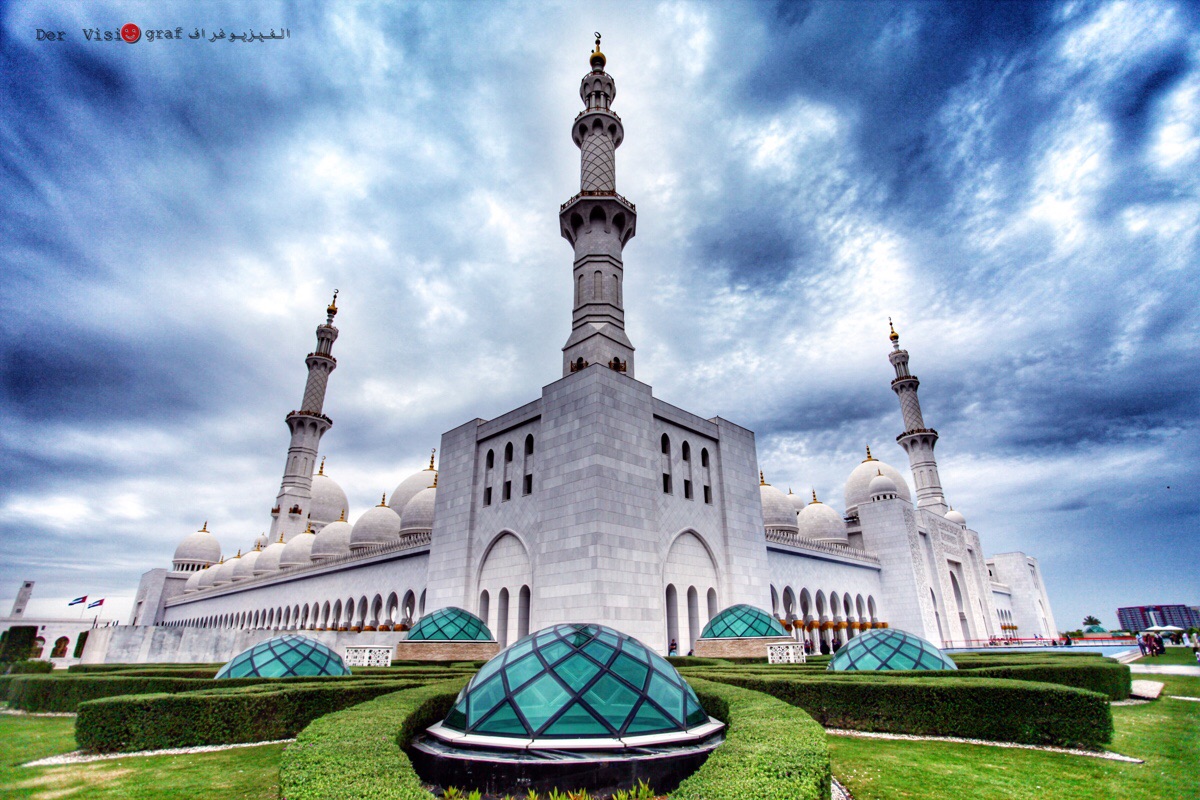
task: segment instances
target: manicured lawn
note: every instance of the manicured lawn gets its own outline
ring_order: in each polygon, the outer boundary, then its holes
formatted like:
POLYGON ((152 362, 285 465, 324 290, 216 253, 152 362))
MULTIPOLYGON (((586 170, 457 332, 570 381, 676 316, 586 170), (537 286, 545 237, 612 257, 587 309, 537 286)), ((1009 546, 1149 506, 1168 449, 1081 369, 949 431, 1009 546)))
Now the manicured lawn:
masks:
POLYGON ((1171 665, 1182 665, 1199 666, 1191 649, 1184 647, 1167 647, 1163 656, 1143 656, 1132 663, 1140 664, 1171 665))
POLYGON ((1142 765, 1034 751, 927 742, 908 742, 829 737, 834 775, 845 784, 857 800, 891 800, 895 798, 971 798, 975 800, 1040 800, 1044 798, 1092 800, 1099 797, 1156 800, 1199 797, 1200 782, 1200 703, 1168 699, 1165 694, 1200 696, 1200 677, 1153 676, 1166 684, 1163 699, 1150 704, 1112 708, 1116 732, 1110 750, 1146 760, 1142 765))
POLYGON ((70 798, 106 800, 146 800, 161 798, 176 800, 207 800, 211 798, 278 798, 279 761, 284 745, 272 745, 185 756, 165 756, 119 759, 69 766, 26 768, 18 765, 31 760, 74 751, 74 718, 19 717, 4 715, 0 717, 0 798, 27 798, 31 800, 70 798))

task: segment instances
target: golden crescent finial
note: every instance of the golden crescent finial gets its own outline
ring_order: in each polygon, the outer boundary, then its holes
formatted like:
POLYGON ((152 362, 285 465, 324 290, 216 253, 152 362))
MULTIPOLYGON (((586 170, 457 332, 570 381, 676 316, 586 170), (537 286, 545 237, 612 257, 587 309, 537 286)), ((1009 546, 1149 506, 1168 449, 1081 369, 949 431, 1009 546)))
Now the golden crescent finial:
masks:
POLYGON ((324 471, 323 473, 326 457, 323 455, 319 470, 318 475, 324 475, 324 471))
POLYGON ((888 319, 890 332, 889 337, 890 341, 894 343, 898 342, 899 338, 898 334, 895 330, 891 317, 889 315, 888 319))
POLYGON ((386 493, 383 493, 381 497, 381 501, 379 505, 376 507, 386 507, 386 493))
POLYGON ((207 520, 205 520, 199 532, 208 532, 207 529, 207 520))
POLYGON ((765 479, 764 474, 762 470, 760 470, 760 486, 763 486, 768 485, 765 481, 765 479))
POLYGON ((340 516, 338 521, 343 522, 347 521, 346 520, 345 516, 346 514, 346 509, 343 507, 341 510, 340 516))
POLYGON ((436 447, 431 450, 430 462, 428 470, 435 470, 435 461, 436 447))
POLYGON ((812 496, 811 504, 819 503, 815 490, 815 487, 811 490, 812 496))
POLYGON ((863 463, 876 460, 872 455, 869 444, 866 447, 866 458, 863 463))

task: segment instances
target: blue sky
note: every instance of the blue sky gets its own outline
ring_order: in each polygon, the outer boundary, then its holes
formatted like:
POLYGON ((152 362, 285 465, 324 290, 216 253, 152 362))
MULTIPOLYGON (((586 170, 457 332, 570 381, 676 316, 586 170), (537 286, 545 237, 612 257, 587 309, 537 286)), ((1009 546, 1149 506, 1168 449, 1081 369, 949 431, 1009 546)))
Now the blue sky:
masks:
POLYGON ((946 495, 993 552, 1022 549, 1040 558, 1061 628, 1092 612, 1113 625, 1117 605, 1200 601, 1197 443, 1200 232, 1200 5, 1148 0, 1135 3, 627 3, 185 4, 25 3, 0 5, 0 257, 6 301, 0 327, 0 597, 33 578, 45 612, 72 595, 130 597, 143 570, 168 564, 176 543, 206 520, 230 553, 267 528, 288 439, 282 416, 300 402, 306 355, 333 289, 341 290, 340 338, 325 411, 336 421, 322 446, 357 515, 423 463, 445 429, 525 403, 557 377, 570 317, 570 247, 557 236, 557 207, 578 189, 578 152, 568 137, 594 29, 602 32, 627 137, 618 154, 618 189, 639 206, 639 233, 625 251, 627 328, 638 351, 638 373, 663 399, 706 416, 720 415, 757 431, 760 464, 773 485, 816 492, 841 510, 843 482, 869 442, 880 458, 905 469, 886 335, 891 315, 912 358, 927 422, 940 431, 939 460, 946 495), (87 42, 82 28, 116 29, 130 21, 147 30, 185 28, 183 41, 87 42), (269 42, 189 41, 195 30, 289 29, 291 38, 269 42), (63 42, 37 42, 36 29, 67 31, 63 42))

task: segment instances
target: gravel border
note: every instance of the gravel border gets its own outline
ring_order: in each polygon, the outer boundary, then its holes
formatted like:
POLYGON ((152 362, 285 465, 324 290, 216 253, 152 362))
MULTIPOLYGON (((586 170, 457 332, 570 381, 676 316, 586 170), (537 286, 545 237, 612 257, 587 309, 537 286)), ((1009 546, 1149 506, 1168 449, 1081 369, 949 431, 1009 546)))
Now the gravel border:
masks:
POLYGON ((1184 696, 1167 696, 1171 699, 1183 700, 1188 701, 1200 702, 1200 697, 1184 696))
POLYGON ((927 741, 974 744, 1014 749, 1025 749, 1059 753, 1141 764, 1143 760, 1105 751, 1093 751, 1056 747, 953 737, 923 736, 838 729, 826 729, 826 734, 852 737, 912 741, 927 741))
POLYGON ((1151 700, 1139 698, 1131 698, 1125 700, 1115 701, 1111 701, 1110 705, 1115 707, 1120 706, 1133 706, 1146 704, 1152 702, 1151 700))
POLYGON ((40 759, 23 764, 24 767, 35 767, 79 764, 105 760, 112 760, 124 758, 190 754, 222 751, 226 750, 294 742, 295 738, 278 740, 220 745, 191 747, 104 754, 90 754, 83 751, 75 751, 67 754, 40 759))
POLYGON ((833 776, 831 783, 831 800, 853 800, 853 797, 847 789, 833 776))
POLYGON ((77 714, 70 712, 29 712, 18 710, 5 708, 0 710, 0 714, 25 717, 75 717, 77 714))

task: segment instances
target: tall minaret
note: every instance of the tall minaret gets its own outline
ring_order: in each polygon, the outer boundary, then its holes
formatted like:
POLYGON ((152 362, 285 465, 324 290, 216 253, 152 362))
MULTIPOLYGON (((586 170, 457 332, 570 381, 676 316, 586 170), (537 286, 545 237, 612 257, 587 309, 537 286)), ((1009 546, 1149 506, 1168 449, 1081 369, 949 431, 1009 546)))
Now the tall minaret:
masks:
POLYGON ((624 330, 622 250, 635 233, 636 207, 615 191, 615 150, 623 142, 623 126, 619 117, 609 109, 615 94, 615 80, 603 70, 607 60, 600 50, 600 34, 596 34, 596 49, 590 56, 591 72, 584 76, 579 93, 586 107, 573 122, 572 138, 581 151, 581 191, 561 206, 560 213, 561 234, 575 247, 573 330, 563 350, 564 376, 590 365, 599 364, 634 376, 633 347, 624 330))
POLYGON ((890 339, 894 347, 888 358, 895 369, 896 377, 890 385, 899 398, 905 429, 896 441, 907 451, 916 488, 918 507, 932 509, 944 515, 948 510, 940 482, 934 451, 938 436, 937 430, 925 427, 918 399, 919 380, 910 373, 908 365, 909 353, 899 347, 899 337, 889 317, 890 339))
POLYGON ((277 541, 281 534, 284 542, 306 529, 310 507, 312 478, 321 438, 332 425, 332 420, 322 413, 329 374, 336 368, 336 360, 330 352, 339 332, 332 322, 338 311, 336 304, 337 291, 327 309, 327 321, 316 329, 317 349, 306 357, 308 376, 300 410, 293 410, 285 417, 291 436, 284 473, 276 504, 272 511, 272 522, 269 541, 277 541))

